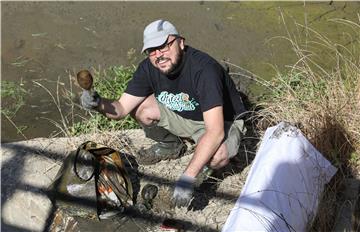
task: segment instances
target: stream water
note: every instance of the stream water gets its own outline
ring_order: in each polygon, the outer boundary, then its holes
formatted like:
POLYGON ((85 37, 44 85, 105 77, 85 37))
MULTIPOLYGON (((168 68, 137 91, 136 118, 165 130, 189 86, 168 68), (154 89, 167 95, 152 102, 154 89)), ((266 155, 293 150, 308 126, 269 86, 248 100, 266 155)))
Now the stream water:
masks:
MULTIPOLYGON (((266 79, 271 79, 275 75, 274 67, 281 69, 295 61, 289 43, 279 39, 268 40, 276 36, 286 35, 286 28, 283 23, 283 18, 289 26, 293 21, 313 27, 330 36, 340 36, 341 26, 328 22, 329 18, 342 18, 356 21, 360 6, 359 2, 260 2, 86 2, 1 2, 2 29, 1 38, 1 83, 9 81, 25 90, 24 103, 13 117, 1 117, 1 142, 7 142, 32 138, 53 136, 60 130, 49 120, 60 121, 60 113, 46 89, 55 97, 62 94, 56 92, 57 83, 69 89, 71 81, 69 77, 81 69, 105 69, 111 66, 136 64, 144 57, 140 53, 142 45, 142 31, 149 22, 159 18, 167 19, 174 23, 179 31, 186 39, 186 43, 207 52, 220 61, 225 59, 266 79), (34 82, 40 83, 42 87, 34 82)), ((10 98, 2 98, 2 110, 14 103, 10 98)), ((76 99, 81 90, 73 84, 72 89, 76 99)), ((62 106, 65 115, 69 113, 67 106, 62 106)), ((253 93, 258 94, 257 86, 252 86, 253 93)), ((290 25, 288 30, 294 29, 290 25)))

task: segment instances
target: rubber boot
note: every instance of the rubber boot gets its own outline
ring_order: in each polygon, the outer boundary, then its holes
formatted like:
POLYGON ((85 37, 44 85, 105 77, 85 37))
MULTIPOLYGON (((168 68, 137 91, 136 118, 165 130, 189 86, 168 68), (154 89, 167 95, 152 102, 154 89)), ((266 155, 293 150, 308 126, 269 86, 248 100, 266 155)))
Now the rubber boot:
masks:
POLYGON ((184 154, 186 150, 186 146, 179 137, 174 135, 167 130, 161 127, 155 125, 150 127, 143 127, 146 137, 158 142, 147 149, 140 149, 139 154, 138 163, 143 165, 147 165, 154 164, 162 160, 175 159, 179 157, 184 154))

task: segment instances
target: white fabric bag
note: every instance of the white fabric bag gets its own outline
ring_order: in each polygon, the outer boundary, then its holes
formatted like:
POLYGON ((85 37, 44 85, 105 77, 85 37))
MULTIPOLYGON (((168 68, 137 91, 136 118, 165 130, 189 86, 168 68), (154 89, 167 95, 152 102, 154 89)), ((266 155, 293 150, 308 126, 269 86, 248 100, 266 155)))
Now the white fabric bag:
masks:
POLYGON ((312 221, 316 213, 320 196, 323 191, 325 183, 328 183, 337 170, 320 152, 304 137, 300 130, 286 123, 282 122, 275 126, 267 129, 256 156, 242 191, 222 230, 224 232, 249 231, 306 231, 308 223, 312 221))

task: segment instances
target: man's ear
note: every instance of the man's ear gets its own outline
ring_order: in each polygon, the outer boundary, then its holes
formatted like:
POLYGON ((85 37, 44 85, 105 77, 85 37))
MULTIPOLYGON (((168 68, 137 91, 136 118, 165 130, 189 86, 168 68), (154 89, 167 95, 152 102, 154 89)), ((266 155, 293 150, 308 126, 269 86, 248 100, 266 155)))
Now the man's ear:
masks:
POLYGON ((180 38, 180 42, 179 45, 182 51, 183 49, 184 51, 185 46, 184 41, 186 41, 182 38, 180 38))

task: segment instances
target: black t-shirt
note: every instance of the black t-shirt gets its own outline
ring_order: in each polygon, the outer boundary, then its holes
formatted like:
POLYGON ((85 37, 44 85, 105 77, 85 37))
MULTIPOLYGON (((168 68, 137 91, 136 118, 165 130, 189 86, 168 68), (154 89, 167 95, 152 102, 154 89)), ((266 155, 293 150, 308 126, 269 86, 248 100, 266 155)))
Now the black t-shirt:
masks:
POLYGON ((224 118, 227 121, 232 121, 238 115, 245 111, 243 103, 233 81, 220 64, 214 59, 207 54, 186 45, 183 63, 183 68, 176 77, 169 77, 163 74, 151 64, 148 57, 140 63, 133 77, 130 81, 125 92, 131 95, 145 97, 154 93, 157 100, 169 109, 187 119, 191 119, 197 121, 203 121, 203 112, 217 106, 223 106, 224 118))

